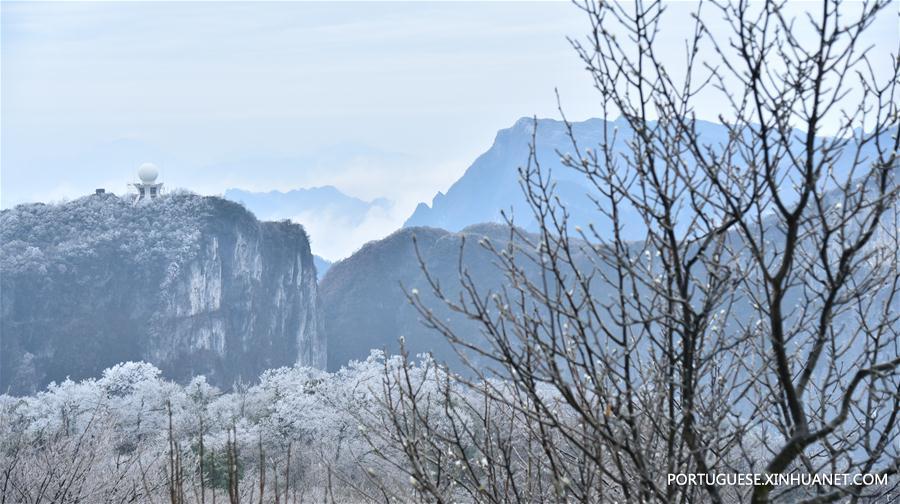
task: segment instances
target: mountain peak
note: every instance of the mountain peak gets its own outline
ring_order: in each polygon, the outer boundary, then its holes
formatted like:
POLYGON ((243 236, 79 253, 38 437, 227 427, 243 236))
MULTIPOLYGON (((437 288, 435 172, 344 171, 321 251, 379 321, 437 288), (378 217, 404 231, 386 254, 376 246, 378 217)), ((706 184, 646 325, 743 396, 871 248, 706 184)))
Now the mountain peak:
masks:
MULTIPOLYGON (((529 228, 533 221, 531 210, 524 198, 519 183, 518 169, 528 163, 530 143, 536 140, 538 160, 543 166, 552 168, 562 183, 560 189, 574 205, 584 210, 591 208, 590 200, 586 196, 590 189, 572 171, 562 169, 557 152, 572 151, 572 145, 565 122, 556 119, 546 118, 520 117, 511 127, 499 131, 491 148, 476 159, 461 178, 445 193, 437 193, 430 205, 420 204, 404 225, 409 226, 433 226, 459 232, 471 223, 488 222, 503 222, 503 212, 511 213, 518 217, 518 224, 529 228)), ((584 147, 599 142, 605 121, 597 118, 572 123, 573 130, 584 147)))

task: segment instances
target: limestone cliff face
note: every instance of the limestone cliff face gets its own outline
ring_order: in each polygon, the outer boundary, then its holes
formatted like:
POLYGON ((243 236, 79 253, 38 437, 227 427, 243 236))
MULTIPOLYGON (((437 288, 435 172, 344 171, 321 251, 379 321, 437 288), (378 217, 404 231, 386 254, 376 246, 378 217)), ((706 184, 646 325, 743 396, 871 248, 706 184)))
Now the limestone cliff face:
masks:
POLYGON ((0 272, 0 390, 25 393, 53 381, 97 376, 107 366, 126 360, 144 360, 159 366, 168 377, 183 380, 202 373, 212 382, 227 389, 237 380, 252 381, 266 368, 296 364, 325 367, 325 341, 318 327, 316 273, 307 235, 301 226, 286 222, 260 222, 240 205, 216 198, 177 194, 136 206, 112 195, 91 196, 61 205, 24 205, 0 213, 2 248, 0 272))

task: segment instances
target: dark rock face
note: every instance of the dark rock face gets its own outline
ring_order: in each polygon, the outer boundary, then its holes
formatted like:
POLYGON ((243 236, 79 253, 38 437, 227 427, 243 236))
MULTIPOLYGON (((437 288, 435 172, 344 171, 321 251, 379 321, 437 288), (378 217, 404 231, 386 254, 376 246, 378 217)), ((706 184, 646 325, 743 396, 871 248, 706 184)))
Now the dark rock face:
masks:
POLYGON ((404 328, 416 323, 416 315, 406 299, 401 283, 406 286, 422 281, 411 236, 416 235, 420 249, 430 249, 436 241, 450 233, 444 230, 429 228, 414 228, 398 231, 384 239, 367 244, 350 257, 332 265, 319 285, 321 300, 323 326, 329 345, 327 369, 336 370, 353 359, 364 359, 371 349, 388 349, 394 354, 399 347, 398 339, 401 335, 418 342, 417 349, 428 349, 439 342, 435 334, 427 333, 415 325, 411 328, 421 337, 415 338, 403 334, 404 328))
POLYGON ((252 381, 265 368, 296 364, 325 367, 325 340, 320 334, 317 313, 316 272, 307 236, 301 226, 287 222, 260 222, 240 205, 217 198, 178 193, 133 206, 131 201, 107 194, 87 197, 61 205, 26 204, 0 213, 0 315, 0 390, 26 394, 53 381, 97 376, 103 369, 121 361, 144 360, 157 365, 170 378, 182 380, 204 373, 212 383, 227 388, 237 380, 252 381))

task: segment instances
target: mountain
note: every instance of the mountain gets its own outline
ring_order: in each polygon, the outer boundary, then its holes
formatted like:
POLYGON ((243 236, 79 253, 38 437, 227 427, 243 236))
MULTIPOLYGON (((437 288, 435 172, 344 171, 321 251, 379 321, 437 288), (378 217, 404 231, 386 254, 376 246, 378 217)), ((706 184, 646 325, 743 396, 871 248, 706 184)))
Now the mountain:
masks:
POLYGON ((391 210, 393 206, 392 202, 383 198, 366 201, 346 195, 332 185, 287 191, 252 192, 239 189, 228 189, 223 196, 229 200, 241 203, 261 219, 268 220, 290 219, 303 224, 311 236, 318 254, 333 258, 345 256, 357 248, 360 242, 354 246, 343 241, 355 239, 356 235, 366 233, 374 221, 384 218, 391 210), (333 232, 340 229, 340 233, 333 232))
POLYGON ((212 383, 228 388, 237 380, 254 380, 262 370, 296 363, 322 367, 325 362, 325 343, 318 324, 316 272, 308 238, 302 226, 286 222, 260 222, 241 205, 219 198, 176 193, 135 205, 111 194, 93 195, 60 205, 25 204, 0 212, 0 332, 0 390, 27 394, 53 381, 97 376, 101 370, 123 361, 145 360, 159 367, 168 378, 182 380, 204 373, 212 383))
MULTIPOLYGON (((489 240, 495 250, 513 250, 517 265, 522 268, 523 275, 536 285, 541 285, 542 271, 534 252, 541 239, 538 235, 519 230, 510 248, 510 229, 504 224, 488 223, 469 226, 458 232, 426 227, 406 227, 381 240, 368 243, 355 254, 333 265, 319 285, 324 330, 329 349, 328 370, 335 370, 353 360, 362 360, 372 348, 394 353, 399 349, 398 339, 403 337, 410 355, 431 351, 436 359, 458 369, 459 355, 438 330, 423 325, 421 316, 409 302, 406 293, 416 290, 424 306, 433 311, 435 317, 462 339, 487 351, 491 351, 481 333, 482 326, 451 311, 435 296, 421 269, 422 263, 447 298, 457 303, 460 298, 460 266, 474 283, 481 298, 488 301, 490 292, 510 291, 511 281, 498 264, 501 259, 481 245, 482 240, 489 240)), ((616 279, 616 270, 603 258, 602 247, 570 236, 572 263, 582 272, 592 277, 590 295, 595 300, 611 299, 617 288, 603 279, 616 279)), ((753 277, 746 279, 751 286, 738 292, 730 307, 730 317, 735 327, 746 326, 759 314, 753 307, 753 298, 745 292, 756 292, 752 285, 753 277)), ((890 229, 897 229, 898 214, 892 209, 882 217, 881 228, 869 247, 892 251, 890 229)), ((780 250, 784 236, 779 220, 769 214, 761 223, 771 250, 780 250)), ((738 245, 745 239, 735 227, 726 240, 735 244, 737 255, 726 255, 725 264, 752 264, 748 247, 738 245)), ((796 306, 806 302, 802 283, 795 283, 786 292, 785 306, 796 306)), ((841 189, 832 189, 825 194, 824 208, 841 208, 841 203, 848 204, 841 189)), ((850 330, 859 325, 852 310, 835 316, 833 326, 850 330)), ((638 297, 650 299, 649 283, 636 282, 632 287, 638 297)), ((628 241, 632 258, 646 254, 643 241, 628 241)), ((891 289, 882 289, 878 303, 891 303, 895 311, 900 303, 896 297, 884 298, 891 289)), ((603 310, 597 316, 601 323, 614 326, 620 323, 603 310)), ((855 236, 864 220, 847 223, 847 236, 855 236)), ((858 274, 860 283, 868 276, 870 263, 864 261, 858 274)), ((528 310, 539 310, 529 316, 547 317, 539 301, 528 310)), ((575 279, 573 271, 562 271, 564 278, 575 279)), ((878 192, 874 188, 864 195, 872 199, 878 192)), ((816 240, 808 236, 802 239, 806 245, 816 240)), ((790 323, 801 312, 788 315, 790 323)), ((815 207, 807 207, 811 215, 817 211, 815 207)), ((896 208, 896 198, 889 204, 896 208)))
MULTIPOLYGON (((574 151, 565 122, 551 119, 538 119, 536 126, 532 118, 520 118, 512 127, 498 131, 492 146, 474 161, 461 178, 444 193, 439 192, 430 204, 420 203, 405 223, 405 227, 426 226, 458 231, 470 225, 486 222, 503 222, 500 210, 511 211, 516 225, 530 231, 536 231, 536 223, 521 186, 518 168, 527 165, 531 142, 535 143, 536 158, 545 174, 549 174, 556 184, 556 194, 568 210, 570 227, 579 226, 585 229, 592 223, 601 235, 611 230, 609 224, 601 215, 591 197, 598 194, 585 175, 562 165, 561 156, 574 151)), ((607 133, 612 139, 612 151, 624 171, 624 158, 634 156, 628 142, 634 138, 634 132, 625 117, 611 121, 596 118, 572 123, 572 132, 582 152, 589 148, 596 149, 607 133)), ((875 141, 865 144, 857 160, 849 147, 842 157, 833 160, 831 170, 834 180, 842 180, 852 173, 854 164, 861 160, 876 159, 875 141)), ((697 120, 696 127, 701 141, 715 150, 728 142, 729 134, 725 125, 697 120)), ((626 204, 619 208, 624 223, 623 238, 639 240, 644 230, 642 219, 626 204)), ((783 181, 782 198, 788 202, 794 201, 790 187, 800 183, 798 170, 784 168, 791 175, 783 181)), ((800 154, 805 140, 805 133, 795 129, 793 146, 800 154)), ((886 147, 897 130, 893 128, 881 134, 880 143, 886 147)), ((825 180, 825 190, 836 188, 832 180, 825 180)), ((679 159, 691 166, 692 161, 688 155, 679 159)), ((833 141, 826 137, 819 137, 818 142, 833 141)), ((666 160, 660 158, 659 162, 664 168, 666 160)))
MULTIPOLYGON (((404 227, 429 226, 457 232, 472 224, 487 222, 503 222, 500 211, 511 209, 517 225, 533 231, 535 222, 520 185, 518 168, 527 164, 534 126, 533 118, 520 118, 511 128, 499 130, 491 147, 474 161, 461 178, 450 187, 446 194, 439 192, 430 205, 420 203, 404 227)), ((543 169, 549 169, 557 183, 557 193, 566 204, 571 214, 571 223, 582 226, 595 220, 596 210, 588 195, 594 192, 583 175, 562 166, 558 152, 572 152, 572 146, 564 122, 550 119, 539 119, 536 134, 537 158, 543 169)), ((573 130, 582 147, 596 145, 607 123, 601 119, 591 119, 583 122, 573 123, 573 130)), ((625 119, 612 122, 620 131, 620 138, 630 135, 626 130, 630 130, 625 119)), ((624 142, 618 141, 617 148, 625 149, 624 142)))
POLYGON ((490 223, 470 226, 459 232, 424 227, 404 228, 381 240, 370 242, 350 257, 334 264, 319 284, 323 326, 329 350, 328 370, 336 370, 350 361, 365 359, 371 349, 386 349, 390 354, 399 351, 399 337, 404 337, 406 349, 413 355, 431 351, 438 360, 454 364, 459 362, 458 356, 440 333, 422 325, 418 311, 407 301, 406 292, 416 289, 424 302, 461 335, 472 342, 479 341, 480 333, 478 325, 449 311, 434 296, 420 268, 416 253, 416 244, 428 270, 440 284, 449 298, 456 299, 460 291, 458 261, 462 246, 463 264, 484 292, 501 288, 508 280, 496 265, 496 258, 478 243, 487 238, 498 248, 509 242, 509 229, 503 225, 490 223))

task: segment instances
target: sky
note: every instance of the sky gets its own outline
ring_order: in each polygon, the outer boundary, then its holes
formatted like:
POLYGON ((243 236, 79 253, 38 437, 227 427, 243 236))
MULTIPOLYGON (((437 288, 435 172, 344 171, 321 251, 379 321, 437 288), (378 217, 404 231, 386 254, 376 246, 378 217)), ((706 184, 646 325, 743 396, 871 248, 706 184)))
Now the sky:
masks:
MULTIPOLYGON (((394 169, 406 174, 403 192, 423 198, 453 182, 480 152, 489 147, 495 133, 524 115, 554 115, 554 85, 574 104, 588 104, 594 95, 565 37, 585 30, 584 18, 566 3, 535 4, 285 3, 2 3, 3 206, 33 199, 75 196, 106 180, 91 180, 91 173, 53 173, 38 185, 25 165, 47 158, 86 157, 113 144, 138 144, 171 159, 157 160, 167 181, 201 192, 221 192, 233 183, 260 189, 286 189, 309 183, 331 183, 361 198, 399 197, 394 169), (276 178, 250 173, 232 180, 211 177, 200 165, 227 164, 253 159, 313 158, 331 162, 342 156, 407 167, 377 166, 378 175, 362 180, 359 173, 307 173, 304 166, 276 178)), ((122 184, 129 181, 135 166, 122 166, 122 184)))
MULTIPOLYGON (((430 202, 436 191, 445 191, 492 142, 496 132, 524 116, 558 117, 555 88, 570 119, 579 120, 600 115, 596 92, 566 37, 585 35, 591 26, 583 13, 568 2, 417 3, 205 2, 2 2, 0 80, 0 207, 33 201, 59 201, 79 197, 99 187, 123 193, 140 163, 158 163, 165 186, 216 195, 232 187, 263 191, 330 185, 365 201, 384 196, 395 203, 391 212, 379 214, 327 252, 331 259, 346 256, 367 240, 384 236, 401 225, 419 201, 430 202)), ((672 3, 672 27, 683 26, 693 2, 672 3)), ((330 222, 306 223, 315 242, 329 242, 330 222)), ((876 27, 876 36, 896 35, 896 23, 876 27)), ((680 58, 684 48, 674 36, 671 56, 680 58)))

